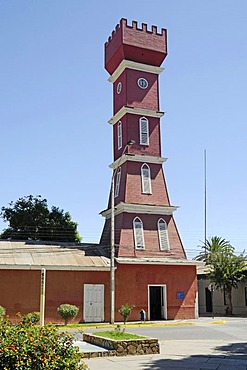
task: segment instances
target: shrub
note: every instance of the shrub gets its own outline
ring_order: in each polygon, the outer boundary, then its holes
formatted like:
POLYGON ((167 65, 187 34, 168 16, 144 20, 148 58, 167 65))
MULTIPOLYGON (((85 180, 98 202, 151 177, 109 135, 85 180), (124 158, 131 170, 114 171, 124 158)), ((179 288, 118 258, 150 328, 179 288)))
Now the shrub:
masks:
POLYGON ((40 313, 38 312, 32 312, 22 316, 22 315, 18 313, 17 316, 21 319, 20 322, 21 324, 26 325, 35 324, 39 322, 40 318, 40 313))
POLYGON ((5 308, 1 306, 0 307, 0 320, 4 315, 5 317, 6 312, 5 308))
POLYGON ((132 311, 134 307, 135 306, 130 306, 127 302, 124 306, 123 304, 119 310, 120 315, 123 317, 124 323, 125 325, 126 323, 126 322, 132 311))
POLYGON ((79 351, 78 347, 73 347, 73 337, 67 333, 58 333, 56 328, 52 325, 40 327, 31 322, 27 325, 28 320, 24 319, 16 325, 12 324, 8 319, 4 319, 0 324, 0 369, 15 370, 13 369, 24 370, 78 370, 87 369, 87 366, 81 361, 82 355, 79 351))
POLYGON ((69 304, 61 304, 57 309, 58 314, 62 317, 65 322, 65 325, 67 325, 68 321, 73 318, 76 317, 79 311, 79 309, 77 306, 69 304))

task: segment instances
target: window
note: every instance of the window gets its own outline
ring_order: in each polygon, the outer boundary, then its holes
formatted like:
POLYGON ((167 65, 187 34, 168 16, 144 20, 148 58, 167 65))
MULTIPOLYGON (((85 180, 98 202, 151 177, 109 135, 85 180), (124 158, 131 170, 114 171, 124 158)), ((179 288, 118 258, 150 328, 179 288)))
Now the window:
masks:
POLYGON ((245 287, 245 306, 247 306, 247 287, 245 287))
POLYGON ((145 249, 144 241, 143 224, 141 219, 137 217, 133 220, 134 239, 135 248, 138 249, 145 249))
POLYGON ((170 250, 168 236, 167 224, 164 219, 159 219, 158 222, 158 230, 159 240, 160 250, 163 251, 168 251, 170 250))
POLYGON ((122 123, 120 120, 118 123, 117 130, 118 146, 118 150, 122 148, 122 123))
POLYGON ((145 145, 149 145, 149 123, 147 118, 143 117, 139 119, 140 136, 140 144, 145 145))
POLYGON ((137 81, 138 86, 142 89, 146 89, 148 86, 148 81, 144 78, 139 78, 137 81))
POLYGON ((115 191, 114 195, 116 198, 119 194, 120 185, 121 175, 121 168, 120 168, 117 170, 116 179, 115 191))
POLYGON ((147 164, 143 164, 141 168, 141 172, 142 186, 142 193, 149 194, 153 193, 152 192, 151 187, 151 175, 149 166, 147 164))
POLYGON ((122 84, 120 81, 117 85, 117 94, 120 94, 122 89, 122 84))

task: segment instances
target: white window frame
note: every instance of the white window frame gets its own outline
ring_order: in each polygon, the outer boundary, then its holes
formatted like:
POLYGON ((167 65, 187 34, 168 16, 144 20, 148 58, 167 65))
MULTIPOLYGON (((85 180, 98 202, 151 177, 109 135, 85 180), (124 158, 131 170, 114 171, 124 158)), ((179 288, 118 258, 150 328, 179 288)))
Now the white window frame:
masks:
POLYGON ((134 242, 135 248, 135 249, 140 250, 144 250, 145 248, 144 237, 143 224, 142 220, 138 217, 135 217, 133 221, 134 242))
POLYGON ((145 194, 152 194, 151 179, 151 175, 150 166, 149 168, 148 164, 144 163, 141 167, 141 171, 142 189, 142 193, 145 194))
POLYGON ((117 127, 117 134, 118 150, 122 148, 122 123, 123 122, 119 121, 117 127))
POLYGON ((122 82, 120 82, 122 81, 118 82, 117 87, 117 94, 120 94, 122 90, 122 82))
POLYGON ((148 87, 148 81, 143 77, 139 78, 137 81, 137 85, 142 89, 147 89, 148 87), (142 83, 142 82, 144 82, 144 87, 142 83))
POLYGON ((119 193, 120 186, 121 176, 121 167, 119 167, 116 174, 116 178, 115 189, 114 196, 115 198, 118 197, 119 193))
POLYGON ((140 139, 140 144, 143 145, 149 145, 149 122, 147 118, 146 117, 142 117, 139 119, 139 123, 140 139))
POLYGON ((159 243, 160 249, 161 251, 165 251, 169 252, 170 250, 169 240, 168 235, 168 226, 165 220, 161 218, 160 218, 157 223, 159 239, 159 243))

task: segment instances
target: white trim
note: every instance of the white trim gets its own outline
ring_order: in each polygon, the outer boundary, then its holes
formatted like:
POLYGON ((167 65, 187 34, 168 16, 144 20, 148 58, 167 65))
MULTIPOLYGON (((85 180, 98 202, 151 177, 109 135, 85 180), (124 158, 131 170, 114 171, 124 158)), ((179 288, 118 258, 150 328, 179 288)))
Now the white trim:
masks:
POLYGON ((118 95, 121 93, 122 89, 122 83, 120 80, 117 85, 117 86, 116 90, 118 95))
POLYGON ((199 261, 183 259, 179 259, 170 257, 139 257, 137 258, 119 257, 115 259, 117 263, 122 264, 147 265, 186 265, 198 266, 200 262, 199 261))
POLYGON ((148 146, 149 144, 149 122, 147 118, 145 117, 141 117, 139 120, 139 137, 140 145, 144 145, 148 146))
POLYGON ((114 196, 115 198, 118 197, 120 188, 121 174, 121 168, 120 166, 117 170, 116 176, 116 180, 115 189, 114 196))
POLYGON ((122 123, 123 122, 119 121, 117 127, 117 136, 118 150, 122 148, 122 123))
POLYGON ((143 224, 142 220, 138 217, 135 217, 133 220, 133 225, 134 241, 134 245, 136 250, 145 250, 144 232, 143 228, 143 224))
POLYGON ((108 166, 112 169, 115 169, 127 161, 141 162, 143 163, 162 164, 167 160, 167 158, 161 157, 157 157, 142 155, 125 154, 119 159, 119 158, 108 166))
POLYGON ((161 305, 162 313, 161 311, 162 320, 167 320, 167 288, 166 284, 148 284, 148 320, 150 320, 150 295, 149 290, 150 292, 150 287, 161 287, 163 290, 163 304, 164 302, 163 309, 161 305))
POLYGON ((147 163, 144 163, 141 167, 141 175, 142 189, 142 193, 145 194, 152 194, 151 179, 151 173, 150 168, 147 163))
POLYGON ((113 73, 108 79, 108 81, 114 83, 123 72, 126 68, 128 68, 134 70, 142 71, 157 74, 159 74, 164 71, 164 68, 158 67, 151 65, 135 62, 127 60, 122 60, 122 61, 117 68, 113 73))
MULTIPOLYGON (((120 203, 115 206, 115 216, 122 213, 132 213, 146 214, 167 215, 172 215, 174 211, 176 211, 178 207, 176 206, 159 206, 143 204, 136 204, 120 202, 120 203)), ((111 209, 107 209, 99 213, 108 220, 111 216, 111 209)))
POLYGON ((137 115, 153 117, 157 118, 161 118, 164 114, 164 112, 151 110, 147 109, 138 108, 134 107, 123 106, 108 122, 113 125, 117 123, 124 115, 128 113, 137 115))
POLYGON ((9 265, 5 264, 4 265, 0 265, 0 270, 39 270, 39 271, 44 268, 48 271, 99 271, 110 271, 110 266, 103 267, 93 266, 77 266, 65 265, 61 266, 57 265, 32 265, 20 264, 16 265, 10 264, 9 265))
POLYGON ((144 90, 148 88, 149 84, 146 78, 142 77, 140 77, 139 79, 138 77, 137 83, 138 87, 144 90), (146 86, 143 86, 139 83, 142 81, 146 83, 146 86))
POLYGON ((158 233, 159 239, 159 243, 160 251, 164 251, 169 252, 170 250, 169 240, 168 233, 168 226, 166 222, 163 218, 160 218, 157 223, 158 233), (163 228, 161 228, 161 224, 163 224, 163 228))

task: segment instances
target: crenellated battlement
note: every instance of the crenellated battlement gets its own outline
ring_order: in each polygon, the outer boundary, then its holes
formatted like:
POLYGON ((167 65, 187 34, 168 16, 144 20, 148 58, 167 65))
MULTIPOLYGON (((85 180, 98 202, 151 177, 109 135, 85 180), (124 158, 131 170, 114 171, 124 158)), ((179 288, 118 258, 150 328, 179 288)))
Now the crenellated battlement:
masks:
POLYGON ((127 20, 128 19, 122 18, 119 23, 115 28, 105 44, 105 67, 111 75, 123 59, 131 60, 137 62, 156 66, 160 66, 167 54, 167 30, 163 27, 159 33, 157 27, 157 26, 152 25, 150 30, 146 23, 142 23, 140 27, 138 27, 138 22, 133 20, 131 25, 128 25, 127 20))
POLYGON ((164 28, 161 28, 161 32, 158 32, 157 27, 158 26, 153 25, 151 26, 151 30, 148 30, 148 26, 146 23, 142 23, 140 28, 139 26, 138 28, 138 22, 136 21, 132 21, 132 25, 128 25, 127 20, 128 19, 122 18, 120 21, 120 23, 116 25, 115 29, 112 32, 111 36, 109 36, 108 40, 105 44, 107 47, 115 35, 120 29, 121 28, 127 28, 139 31, 147 32, 145 33, 163 36, 165 35, 166 37, 166 31, 168 31, 164 28))

